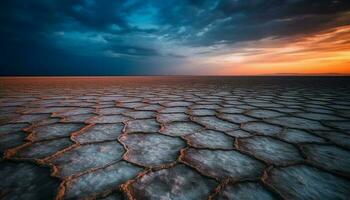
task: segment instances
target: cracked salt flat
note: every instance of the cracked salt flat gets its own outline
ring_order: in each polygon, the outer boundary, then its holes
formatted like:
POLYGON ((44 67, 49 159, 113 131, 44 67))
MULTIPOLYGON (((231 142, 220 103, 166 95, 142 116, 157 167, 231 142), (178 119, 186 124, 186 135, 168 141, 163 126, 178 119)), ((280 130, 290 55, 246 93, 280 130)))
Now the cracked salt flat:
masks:
POLYGON ((160 113, 183 113, 187 112, 188 108, 184 107, 170 107, 166 108, 159 110, 160 113))
POLYGON ((279 140, 267 137, 259 136, 253 136, 255 137, 239 139, 239 149, 251 155, 261 159, 272 164, 279 165, 286 165, 301 162, 303 159, 299 153, 297 148, 290 144, 283 142, 279 140))
POLYGON ((159 114, 157 118, 159 122, 164 123, 169 123, 179 121, 189 121, 189 116, 187 114, 181 113, 166 113, 164 114, 159 114))
POLYGON ((301 165, 297 165, 288 167, 272 169, 268 176, 267 181, 270 184, 287 199, 318 199, 322 200, 331 199, 340 199, 344 200, 349 198, 350 192, 350 181, 335 176, 326 172, 324 172, 312 167, 301 165))
POLYGON ((207 128, 220 131, 228 131, 236 129, 239 127, 237 124, 234 124, 220 119, 214 116, 215 117, 195 117, 192 119, 200 124, 201 124, 207 128))
POLYGON ((0 177, 2 181, 0 181, 1 195, 1 199, 13 200, 22 199, 31 200, 35 200, 54 199, 59 185, 59 180, 53 179, 49 176, 50 172, 48 168, 39 167, 33 164, 25 162, 21 163, 9 162, 5 161, 0 163, 0 177))
POLYGON ((0 169, 0 191, 2 199, 94 199, 98 200, 127 199, 260 199, 347 199, 349 195, 349 167, 350 138, 349 134, 350 114, 350 89, 348 84, 338 84, 343 78, 327 79, 318 79, 318 84, 308 85, 306 80, 291 81, 288 77, 273 83, 274 78, 266 79, 262 77, 255 79, 228 78, 202 77, 177 78, 174 82, 169 83, 167 78, 152 77, 148 79, 129 78, 125 79, 113 78, 91 78, 93 84, 73 78, 66 78, 67 84, 51 87, 56 80, 44 81, 40 79, 30 80, 17 79, 11 84, 0 78, 0 94, 0 169))
POLYGON ((93 108, 82 108, 78 107, 76 108, 75 108, 65 111, 57 113, 55 114, 58 116, 72 116, 76 115, 91 114, 95 112, 95 109, 93 108))
POLYGON ((130 119, 131 118, 126 117, 122 115, 107 115, 105 116, 100 116, 93 118, 88 121, 90 123, 119 123, 124 122, 130 119))
POLYGON ((35 159, 44 158, 51 155, 55 154, 57 152, 69 147, 69 146, 73 145, 73 142, 68 138, 59 138, 61 139, 57 139, 48 141, 36 142, 30 145, 24 147, 18 150, 17 151, 15 156, 18 158, 28 158, 35 159))
POLYGON ((216 195, 213 199, 218 200, 228 200, 226 199, 233 200, 243 200, 241 199, 248 200, 273 200, 278 198, 274 197, 272 193, 266 189, 261 185, 257 183, 249 182, 244 182, 242 183, 237 183, 232 185, 230 184, 224 186, 221 192, 216 195))
POLYGON ((131 120, 127 122, 125 132, 128 133, 143 133, 141 132, 148 133, 156 132, 160 129, 160 125, 156 120, 152 119, 139 119, 137 120, 131 120))
POLYGON ((276 117, 278 118, 267 119, 268 122, 292 128, 304 129, 309 130, 328 130, 328 128, 322 125, 320 122, 312 120, 296 117, 276 117))
POLYGON ((214 148, 221 149, 233 149, 234 147, 234 140, 233 138, 226 135, 226 134, 215 131, 209 130, 205 130, 203 131, 194 133, 189 135, 183 136, 183 138, 187 140, 190 145, 197 148, 209 148, 216 149, 214 148))
POLYGON ((265 165, 258 161, 250 157, 240 153, 236 151, 208 150, 207 149, 199 150, 191 148, 186 150, 181 158, 184 162, 199 170, 202 173, 215 178, 220 179, 231 178, 235 180, 245 179, 249 178, 251 179, 258 178, 261 174, 265 166, 265 165))
POLYGON ((255 121, 255 119, 245 115, 239 114, 230 114, 222 113, 224 114, 219 114, 218 117, 222 119, 224 119, 233 123, 241 124, 242 123, 246 123, 251 121, 255 121))
POLYGON ((307 144, 309 145, 303 145, 302 148, 310 162, 317 166, 323 167, 329 170, 333 170, 337 172, 345 174, 349 177, 350 177, 350 167, 349 169, 350 161, 350 152, 343 149, 335 146, 327 145, 307 144))
POLYGON ((98 115, 92 114, 80 114, 76 115, 71 115, 67 116, 62 119, 62 122, 73 123, 83 123, 97 116, 98 115))
POLYGON ((225 133, 236 138, 244 137, 248 137, 253 135, 253 134, 243 130, 233 130, 235 131, 230 131, 225 133))
POLYGON ((264 122, 251 122, 244 124, 242 127, 242 129, 246 131, 263 135, 268 135, 272 136, 277 134, 281 132, 282 131, 282 127, 274 125, 269 124, 264 122))
POLYGON ((128 153, 126 155, 125 160, 145 166, 149 166, 151 167, 158 166, 173 162, 178 158, 180 149, 185 148, 185 143, 182 139, 167 136, 159 134, 146 134, 148 135, 140 134, 130 134, 126 135, 123 135, 120 139, 121 142, 126 145, 128 149, 128 153))
POLYGON ((31 138, 36 141, 48 139, 52 139, 62 137, 68 137, 74 132, 78 131, 86 125, 82 124, 73 124, 69 123, 69 124, 62 123, 59 123, 55 124, 45 125, 37 127, 36 127, 31 130, 32 132, 31 138))
POLYGON ((287 129, 278 135, 279 138, 288 142, 295 143, 322 143, 326 142, 326 140, 322 138, 311 134, 307 132, 302 130, 292 129, 287 129))
POLYGON ((166 125, 162 128, 161 133, 171 136, 181 136, 190 134, 195 133, 202 129, 203 127, 195 123, 191 122, 174 122, 166 125))
POLYGON ((83 143, 101 142, 109 140, 117 140, 118 137, 122 132, 124 125, 121 123, 118 123, 114 124, 97 124, 91 127, 79 134, 73 137, 75 141, 76 141, 82 144, 83 143))
POLYGON ((57 166, 58 170, 57 175, 60 177, 65 177, 88 170, 93 168, 100 167, 115 161, 120 160, 124 152, 123 147, 119 143, 115 141, 116 142, 107 142, 101 143, 91 144, 80 146, 68 151, 64 152, 60 155, 49 160, 48 162, 53 164, 57 166))
POLYGON ((40 114, 32 115, 34 114, 30 114, 26 115, 21 115, 10 122, 15 123, 32 123, 44 120, 45 119, 47 119, 51 116, 48 114, 40 114))
POLYGON ((110 115, 121 114, 128 111, 128 109, 122 108, 115 108, 111 107, 113 108, 104 108, 99 110, 99 113, 103 115, 110 115))
POLYGON ((258 110, 251 110, 246 113, 249 116, 263 119, 268 118, 272 118, 282 116, 285 114, 276 111, 260 109, 256 109, 258 110))
POLYGON ((9 123, 10 124, 1 125, 0 128, 0 136, 3 135, 20 131, 29 126, 29 124, 23 123, 17 123, 13 124, 9 123))
POLYGON ((120 161, 105 168, 89 173, 85 174, 74 179, 68 182, 67 192, 65 197, 69 199, 85 198, 94 195, 101 193, 105 191, 112 190, 119 187, 119 185, 125 182, 130 179, 134 178, 136 175, 142 171, 142 168, 133 165, 124 161, 120 161))
POLYGON ((205 199, 211 192, 216 186, 216 182, 208 178, 202 176, 197 172, 181 164, 170 168, 148 173, 143 176, 135 182, 130 185, 130 189, 135 195, 136 199, 150 199, 179 200, 186 199, 190 200, 205 199))
POLYGON ((208 109, 195 109, 191 111, 191 115, 196 116, 206 116, 215 115, 216 113, 216 111, 208 109))
POLYGON ((23 132, 19 131, 21 132, 17 132, 0 136, 0 152, 1 154, 6 150, 20 145, 26 142, 24 141, 27 137, 27 134, 23 132))
POLYGON ((350 149, 350 135, 339 132, 326 131, 324 132, 315 132, 315 134, 321 137, 327 138, 328 139, 338 145, 341 146, 346 147, 344 148, 350 149))
POLYGON ((127 112, 124 112, 123 115, 130 117, 134 119, 141 119, 154 118, 156 115, 156 113, 152 111, 131 111, 127 112))

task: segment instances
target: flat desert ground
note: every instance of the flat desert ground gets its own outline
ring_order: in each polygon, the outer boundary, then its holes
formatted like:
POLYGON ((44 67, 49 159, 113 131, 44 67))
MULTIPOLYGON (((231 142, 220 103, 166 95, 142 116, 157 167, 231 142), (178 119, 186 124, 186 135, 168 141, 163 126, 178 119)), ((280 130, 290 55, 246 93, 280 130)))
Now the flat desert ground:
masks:
POLYGON ((169 200, 233 199, 350 199, 350 78, 344 77, 30 77, 1 77, 0 85, 0 199, 10 200, 19 199, 31 200, 66 199, 125 199, 146 200, 150 199, 169 200))

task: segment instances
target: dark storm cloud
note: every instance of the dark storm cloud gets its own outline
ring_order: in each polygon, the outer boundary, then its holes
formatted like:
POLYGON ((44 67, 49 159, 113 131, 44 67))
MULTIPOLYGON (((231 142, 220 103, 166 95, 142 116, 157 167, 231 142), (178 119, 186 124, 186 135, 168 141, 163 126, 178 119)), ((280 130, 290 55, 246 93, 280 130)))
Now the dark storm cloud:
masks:
POLYGON ((348 18, 342 21, 336 21, 337 17, 349 11, 350 5, 350 1, 342 0, 337 1, 331 0, 235 0, 222 0, 215 3, 212 1, 189 1, 192 3, 184 5, 180 10, 176 7, 170 8, 166 12, 164 21, 169 24, 175 21, 177 28, 180 26, 188 26, 188 32, 183 33, 173 36, 181 38, 190 43, 197 45, 209 45, 217 42, 224 41, 227 43, 232 43, 269 37, 282 37, 297 34, 303 34, 347 24, 349 24, 348 18), (187 14, 177 17, 178 10, 187 14), (183 22, 179 24, 176 22, 183 22))
POLYGON ((101 68, 92 68, 96 65, 104 65, 107 73, 111 68, 114 74, 128 74, 128 70, 141 73, 158 70, 156 66, 162 63, 148 63, 144 65, 141 60, 147 57, 167 56, 169 60, 167 66, 172 59, 179 59, 186 58, 181 48, 206 47, 217 44, 233 45, 238 42, 263 39, 269 37, 287 37, 299 34, 308 34, 321 30, 349 24, 350 1, 346 0, 185 0, 181 1, 177 0, 162 1, 157 0, 68 0, 6 0, 1 2, 0 15, 1 68, 7 67, 6 70, 1 70, 1 74, 15 74, 19 71, 35 74, 39 72, 54 72, 67 69, 74 64, 77 64, 74 74, 78 74, 85 71, 77 63, 91 65, 89 69, 91 73, 98 72, 101 68), (59 69, 52 70, 56 60, 59 65, 59 69), (130 60, 128 56, 133 56, 135 60, 130 60), (137 65, 147 66, 142 68, 137 65))
POLYGON ((159 56, 159 53, 155 49, 139 47, 135 46, 116 45, 115 45, 114 45, 108 49, 117 54, 129 56, 159 56))

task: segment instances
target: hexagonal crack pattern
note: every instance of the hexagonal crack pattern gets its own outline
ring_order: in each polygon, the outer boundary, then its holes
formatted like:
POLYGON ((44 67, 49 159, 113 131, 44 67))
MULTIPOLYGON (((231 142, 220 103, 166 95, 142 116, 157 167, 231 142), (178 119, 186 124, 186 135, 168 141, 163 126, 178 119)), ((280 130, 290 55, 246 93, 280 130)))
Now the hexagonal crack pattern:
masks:
POLYGON ((267 182, 269 184, 274 188, 286 199, 348 199, 350 192, 350 183, 347 179, 340 178, 326 172, 321 171, 315 168, 303 165, 298 165, 289 167, 272 169, 268 175, 267 182))
POLYGON ((206 77, 94 78, 53 78, 0 78, 0 199, 94 199, 98 200, 127 199, 135 200, 154 199, 311 199, 349 199, 350 186, 350 86, 347 78, 272 78, 206 77))
POLYGON ((179 165, 172 167, 168 169, 162 169, 158 171, 148 173, 144 175, 129 185, 129 191, 134 195, 136 199, 172 199, 177 200, 186 199, 190 200, 205 199, 214 189, 217 183, 213 180, 202 176, 197 172, 183 165, 179 164, 179 165))
POLYGON ((48 168, 40 167, 36 165, 25 162, 14 162, 2 161, 0 164, 0 176, 1 180, 0 183, 1 199, 12 200, 18 199, 37 200, 54 199, 59 185, 59 180, 54 178, 50 177, 50 171, 48 168))
POLYGON ((159 134, 126 134, 128 135, 123 135, 120 139, 121 142, 126 145, 128 151, 125 155, 124 159, 133 163, 144 166, 151 167, 164 165, 176 161, 179 155, 180 149, 185 148, 185 142, 181 139, 163 135, 159 134))
POLYGON ((258 179, 262 173, 265 166, 264 164, 250 157, 236 151, 210 150, 205 149, 201 150, 192 148, 185 150, 181 159, 184 162, 193 167, 197 169, 202 173, 208 176, 218 179, 223 179, 230 178, 235 180, 252 179, 258 179))

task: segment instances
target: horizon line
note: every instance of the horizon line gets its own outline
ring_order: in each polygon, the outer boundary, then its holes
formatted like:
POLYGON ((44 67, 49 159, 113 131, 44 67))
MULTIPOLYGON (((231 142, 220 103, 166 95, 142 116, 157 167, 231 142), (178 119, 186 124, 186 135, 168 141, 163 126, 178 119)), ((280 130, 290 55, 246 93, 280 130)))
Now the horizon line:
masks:
POLYGON ((271 74, 240 74, 220 75, 222 74, 212 75, 200 74, 196 75, 190 74, 181 74, 177 75, 169 74, 142 75, 143 74, 137 75, 62 75, 58 74, 52 75, 0 75, 0 78, 37 78, 35 77, 42 78, 48 78, 53 77, 51 78, 78 77, 91 77, 89 78, 96 77, 150 77, 265 77, 300 77, 346 77, 350 76, 350 73, 273 73, 271 74))

